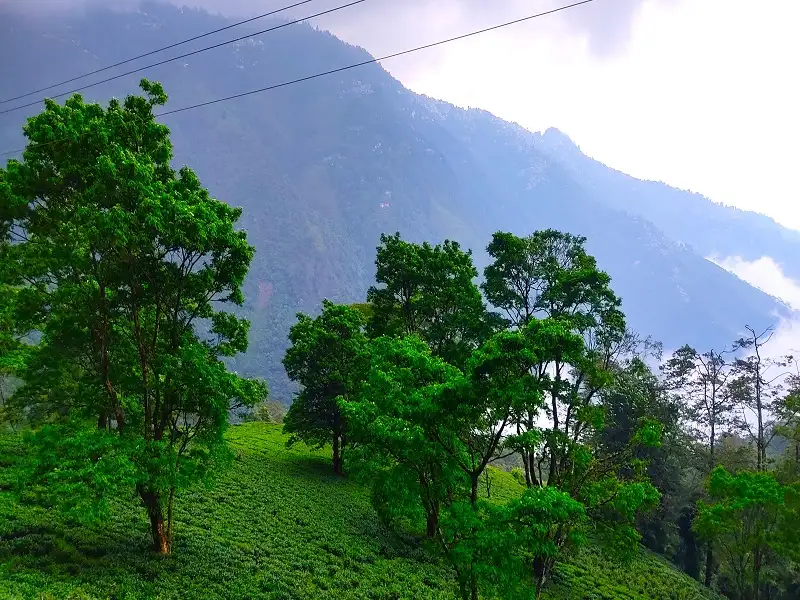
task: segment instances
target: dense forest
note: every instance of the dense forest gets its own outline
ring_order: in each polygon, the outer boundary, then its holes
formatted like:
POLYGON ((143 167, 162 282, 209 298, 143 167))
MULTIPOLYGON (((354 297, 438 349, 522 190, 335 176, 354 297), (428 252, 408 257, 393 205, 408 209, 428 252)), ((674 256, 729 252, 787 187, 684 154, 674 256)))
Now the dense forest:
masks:
POLYGON ((544 228, 522 236, 498 230, 487 242, 482 281, 470 251, 450 239, 436 245, 383 233, 376 254, 374 283, 359 304, 338 304, 321 298, 315 314, 297 314, 282 363, 299 390, 285 414, 269 396, 267 382, 234 372, 231 359, 247 350, 250 322, 242 316, 243 285, 256 250, 238 223, 242 211, 212 197, 189 166, 173 170, 170 132, 153 114, 168 99, 161 84, 141 80, 142 93, 100 106, 74 96, 64 103, 51 102, 25 125, 26 151, 0 171, 0 375, 2 379, 0 451, 0 590, 12 597, 265 597, 656 598, 788 599, 800 594, 800 377, 794 358, 771 355, 770 332, 742 325, 747 334, 718 349, 683 346, 664 358, 659 343, 630 329, 610 277, 587 250, 585 237, 544 228), (228 540, 215 555, 198 554, 195 541, 205 527, 228 540), (308 494, 324 486, 345 505, 308 507, 308 494), (283 436, 267 425, 228 426, 232 418, 282 423, 283 436), (198 588, 192 569, 209 570, 198 588), (330 554, 328 566, 312 550, 330 554))

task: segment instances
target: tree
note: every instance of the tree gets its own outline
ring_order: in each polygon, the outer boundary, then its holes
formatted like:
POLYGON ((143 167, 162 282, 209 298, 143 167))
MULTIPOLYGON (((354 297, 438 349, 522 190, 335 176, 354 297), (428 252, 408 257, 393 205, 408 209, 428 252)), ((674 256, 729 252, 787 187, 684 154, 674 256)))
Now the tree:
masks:
MULTIPOLYGON (((13 231, 14 218, 17 211, 4 204, 0 204, 0 423, 10 422, 17 419, 7 401, 20 384, 16 376, 24 365, 29 345, 24 340, 26 328, 30 323, 22 319, 17 308, 27 299, 22 285, 24 281, 13 259, 15 249, 11 246, 17 233, 13 231)), ((6 172, 0 169, 0 189, 4 186, 6 172)))
POLYGON ((243 302, 241 287, 254 253, 243 232, 233 228, 242 211, 210 197, 190 168, 173 171, 169 130, 155 121, 153 109, 168 100, 160 84, 141 81, 145 95, 110 101, 107 109, 74 96, 62 106, 48 100, 43 113, 29 120, 23 131, 30 142, 21 161, 9 161, 0 185, 0 204, 6 236, 15 241, 4 250, 23 284, 24 302, 17 303, 15 318, 40 336, 21 374, 25 384, 11 399, 54 423, 30 438, 38 450, 31 474, 36 489, 83 518, 96 518, 108 497, 134 488, 148 513, 155 548, 162 553, 171 552, 175 491, 205 476, 225 453, 223 435, 231 407, 253 404, 267 394, 264 385, 229 372, 221 359, 246 350, 249 322, 214 307, 243 302))
POLYGON ((381 336, 370 343, 371 366, 364 384, 354 398, 341 398, 340 405, 348 423, 351 439, 358 444, 348 459, 348 464, 357 479, 371 484, 373 504, 380 515, 391 523, 406 521, 414 523, 421 517, 424 521, 428 539, 435 539, 439 534, 439 523, 442 507, 456 498, 465 496, 470 484, 463 472, 434 436, 445 416, 441 410, 441 395, 448 386, 459 386, 462 375, 457 368, 432 355, 429 347, 416 336, 397 338, 381 336))
POLYGON ((261 403, 254 407, 252 411, 245 416, 246 420, 251 420, 274 424, 282 424, 287 413, 287 409, 284 403, 277 400, 268 400, 265 402, 261 403))
POLYGON ((428 243, 416 244, 405 241, 397 233, 391 236, 382 234, 377 250, 376 267, 376 280, 381 287, 371 287, 368 291, 367 300, 371 317, 367 328, 371 337, 416 334, 428 344, 434 354, 457 366, 462 366, 472 350, 501 324, 498 317, 487 312, 478 287, 473 280, 479 275, 473 264, 471 252, 462 250, 457 242, 446 240, 442 245, 432 246, 428 243))
MULTIPOLYGON (((717 452, 717 444, 719 436, 732 422, 732 416, 735 406, 728 389, 728 382, 731 377, 732 366, 725 357, 727 350, 717 351, 713 349, 701 354, 687 344, 675 351, 672 356, 661 368, 667 388, 679 397, 683 403, 695 437, 701 440, 707 452, 707 464, 703 476, 709 476, 718 463, 717 452)), ((709 543, 706 549, 704 580, 705 586, 710 586, 714 571, 713 545, 709 543)))
MULTIPOLYGON (((696 499, 690 497, 693 491, 685 482, 692 479, 692 459, 690 447, 682 429, 680 405, 646 364, 636 357, 622 365, 616 370, 613 384, 603 391, 604 423, 596 438, 603 453, 616 453, 634 438, 643 419, 651 419, 661 423, 663 430, 662 443, 656 447, 642 446, 635 448, 633 459, 646 462, 647 477, 661 494, 661 502, 658 510, 640 516, 637 520, 637 528, 642 535, 645 546, 658 553, 667 555, 678 523, 684 510, 693 508, 696 499)), ((687 532, 685 551, 688 559, 697 550, 692 547, 693 532, 687 532)), ((705 472, 695 475, 698 482, 705 472)), ((690 570, 693 566, 690 560, 687 566, 690 570)))
POLYGON ((299 313, 297 322, 290 330, 289 338, 292 344, 286 353, 283 363, 290 378, 301 385, 301 389, 288 411, 284 420, 284 431, 291 434, 289 445, 299 441, 320 447, 331 442, 333 449, 333 468, 338 475, 343 473, 343 452, 348 442, 346 422, 337 403, 340 397, 348 399, 354 396, 365 375, 368 364, 367 341, 363 331, 365 321, 362 313, 353 308, 324 300, 321 315, 314 318, 299 313))
POLYGON ((742 411, 738 425, 750 438, 756 449, 757 470, 761 471, 767 468, 767 449, 778 432, 780 408, 780 400, 783 390, 782 381, 788 374, 785 368, 793 362, 793 357, 773 358, 764 355, 763 349, 774 333, 770 327, 759 335, 752 327, 746 326, 749 336, 741 338, 735 342, 734 349, 747 351, 748 355, 736 359, 734 366, 734 378, 731 384, 731 395, 742 411), (751 419, 755 419, 755 425, 751 424, 751 419), (775 369, 781 371, 776 374, 775 369))
POLYGON ((705 438, 704 443, 708 451, 708 475, 716 465, 716 444, 719 436, 729 424, 734 406, 726 385, 731 375, 731 365, 725 358, 726 351, 718 352, 712 349, 703 354, 698 353, 695 349, 687 345, 675 351, 672 356, 661 368, 666 386, 684 402, 690 422, 699 427, 695 435, 701 438, 705 438))
POLYGON ((579 532, 586 523, 585 507, 567 494, 548 486, 527 489, 520 498, 501 505, 496 505, 483 501, 475 505, 462 501, 451 505, 442 522, 441 546, 456 571, 463 600, 477 599, 479 591, 492 598, 540 598, 546 579, 536 575, 560 556, 561 546, 553 542, 566 530, 574 543, 582 543, 583 537, 579 532))
MULTIPOLYGON (((627 333, 619 299, 610 287, 610 276, 597 268, 596 260, 585 251, 585 238, 553 230, 542 230, 524 239, 504 232, 496 232, 487 250, 494 261, 484 270, 485 278, 482 288, 490 303, 506 311, 512 327, 523 328, 535 318, 548 317, 566 322, 570 330, 583 338, 586 350, 580 360, 567 362, 558 357, 549 357, 534 367, 535 374, 543 382, 547 382, 549 430, 543 433, 545 443, 536 451, 532 448, 520 447, 528 485, 540 485, 545 480, 556 486, 568 462, 569 449, 585 433, 596 407, 597 394, 611 382, 611 368, 614 362, 637 346, 638 340, 627 333)), ((538 411, 516 414, 514 424, 520 436, 537 428, 538 411)))
POLYGON ((787 378, 787 392, 784 397, 780 399, 777 409, 781 425, 777 429, 777 433, 783 436, 787 442, 786 453, 781 470, 786 481, 800 481, 800 366, 796 366, 796 373, 787 378))
POLYGON ((723 564, 729 570, 733 588, 741 600, 760 600, 763 572, 772 554, 780 547, 780 525, 784 523, 787 491, 771 473, 743 471, 734 476, 722 467, 716 467, 708 482, 709 502, 700 501, 699 510, 694 526, 701 537, 711 541, 722 550, 726 559, 723 564))
MULTIPOLYGON (((2 281, 8 277, 3 275, 4 268, 0 266, 0 423, 10 423, 19 419, 8 401, 20 384, 17 376, 24 365, 30 346, 23 341, 21 324, 16 320, 14 307, 18 298, 19 292, 18 288, 2 281)), ((3 262, 2 252, 0 248, 0 262, 3 262)))
MULTIPOLYGON (((354 400, 340 403, 359 448, 349 456, 355 476, 372 484, 375 507, 391 521, 415 521, 417 515, 425 517, 427 537, 436 542, 456 569, 465 599, 477 597, 478 590, 508 561, 491 553, 486 536, 504 535, 513 522, 522 527, 523 520, 510 520, 498 531, 489 511, 477 496, 480 478, 492 460, 521 445, 534 446, 543 436, 535 428, 520 436, 504 436, 504 430, 512 415, 523 409, 534 414, 543 409, 544 383, 531 369, 548 357, 577 361, 585 351, 583 340, 557 319, 534 320, 521 330, 497 333, 472 353, 464 372, 431 354, 430 348, 415 336, 400 338, 379 337, 372 342, 370 375, 354 400)), ((557 507, 576 506, 612 537, 634 545, 638 539, 632 526, 638 512, 657 503, 658 493, 643 477, 642 462, 634 460, 634 452, 639 445, 657 445, 660 435, 659 425, 642 420, 633 436, 615 452, 601 453, 591 443, 596 429, 585 430, 592 435, 571 444, 564 473, 557 484, 545 481, 529 490, 526 498, 544 512, 550 509, 538 503, 545 497, 553 510, 546 527, 533 532, 517 531, 513 535, 525 541, 526 578, 541 592, 563 547, 576 537, 574 527, 582 521, 572 509, 564 513, 557 507)))

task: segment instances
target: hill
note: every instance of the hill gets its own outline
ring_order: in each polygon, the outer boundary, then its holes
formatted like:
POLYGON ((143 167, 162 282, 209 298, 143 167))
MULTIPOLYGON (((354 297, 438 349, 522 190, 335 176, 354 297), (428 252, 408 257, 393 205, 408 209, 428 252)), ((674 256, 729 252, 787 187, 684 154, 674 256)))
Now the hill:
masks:
MULTIPOLYGON (((163 120, 171 128, 177 164, 190 164, 213 195, 244 210, 242 221, 257 252, 246 287, 247 312, 253 323, 249 353, 236 359, 237 371, 266 377, 276 397, 288 402, 293 392, 281 365, 288 330, 298 311, 315 312, 324 297, 340 303, 362 301, 374 277, 374 253, 380 233, 398 231, 411 241, 454 239, 474 251, 479 269, 486 263, 485 246, 498 228, 523 235, 548 226, 588 237, 588 249, 611 276, 632 328, 663 342, 668 350, 688 342, 703 347, 726 344, 737 337, 746 323, 758 328, 772 324, 787 308, 704 258, 706 248, 696 249, 671 234, 688 229, 659 220, 654 212, 632 212, 639 188, 612 203, 620 188, 596 184, 606 171, 588 181, 538 136, 480 110, 465 110, 412 93, 376 64, 260 94, 167 116, 163 120)), ((109 11, 95 7, 50 19, 0 14, 0 37, 5 55, 15 59, 0 63, 0 95, 7 98, 230 23, 224 18, 168 5, 146 4, 138 11, 109 11)), ((168 110, 247 91, 369 59, 367 52, 301 23, 93 87, 85 92, 88 99, 106 102, 109 97, 135 93, 140 76, 161 80, 171 98, 168 110)), ((21 148, 23 118, 41 109, 37 106, 0 115, 0 147, 21 148)), ((698 216, 697 231, 710 230, 711 222, 698 216)), ((125 66, 136 69, 153 61, 146 59, 125 66)), ((671 190, 689 204, 699 199, 671 190)), ((201 46, 198 42, 180 48, 186 53, 201 46)), ((732 253, 737 249, 727 246, 718 250, 732 253)))
MULTIPOLYGON (((83 527, 60 517, 58 513, 19 503, 11 490, 22 451, 16 436, 0 436, 0 596, 11 600, 180 599, 396 599, 453 599, 456 584, 447 568, 431 559, 414 536, 397 537, 381 525, 370 506, 367 491, 351 481, 330 474, 329 453, 312 451, 300 445, 288 451, 278 426, 253 423, 231 428, 227 436, 237 456, 230 469, 221 472, 212 488, 198 487, 185 492, 178 502, 174 555, 160 558, 150 554, 145 513, 121 504, 112 507, 112 520, 108 526, 83 527)), ((693 600, 718 598, 662 560, 643 552, 631 565, 614 565, 589 549, 558 568, 548 600, 693 600)), ((510 474, 492 468, 491 496, 502 500, 522 491, 510 474)))

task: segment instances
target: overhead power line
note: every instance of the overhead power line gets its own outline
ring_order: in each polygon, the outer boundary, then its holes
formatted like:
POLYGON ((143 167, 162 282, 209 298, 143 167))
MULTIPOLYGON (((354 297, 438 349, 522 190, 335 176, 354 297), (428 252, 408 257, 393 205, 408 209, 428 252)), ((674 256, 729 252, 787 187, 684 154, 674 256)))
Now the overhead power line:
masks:
MULTIPOLYGON (((246 92, 196 104, 159 113, 154 116, 162 117, 211 105, 280 88, 374 63, 424 50, 506 27, 594 2, 594 0, 581 0, 581 1, 492 26, 435 42, 376 58, 292 80, 246 92)), ((35 145, 33 147, 45 146, 65 140, 55 140, 35 145)), ((5 152, 0 155, 9 155, 21 152, 25 149, 19 149, 5 152)))
POLYGON ((482 29, 406 50, 319 73, 246 92, 159 113, 155 116, 161 117, 243 97, 265 92, 310 80, 344 71, 358 67, 379 62, 431 48, 509 26, 590 3, 595 0, 584 0, 571 4, 482 29))
POLYGON ((317 0, 303 0, 290 5, 262 14, 183 40, 124 60, 92 71, 30 92, 6 99, 0 100, 0 104, 4 104, 21 99, 100 73, 129 63, 209 36, 218 33, 270 16, 283 12, 302 5, 307 4, 317 0))
MULTIPOLYGON (((354 0, 348 3, 298 19, 280 24, 261 31, 250 33, 246 35, 180 55, 125 72, 96 82, 72 89, 68 91, 51 96, 51 99, 63 97, 115 80, 152 68, 195 55, 270 32, 311 19, 335 12, 367 1, 369 0, 354 0)), ((0 111, 0 115, 7 114, 25 108, 40 104, 42 100, 38 100, 0 111)))

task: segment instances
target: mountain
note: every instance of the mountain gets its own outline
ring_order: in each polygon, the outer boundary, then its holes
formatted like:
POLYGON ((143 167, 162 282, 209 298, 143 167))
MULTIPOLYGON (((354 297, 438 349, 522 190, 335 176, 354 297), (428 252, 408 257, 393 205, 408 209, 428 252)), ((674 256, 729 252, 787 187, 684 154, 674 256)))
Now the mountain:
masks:
MULTIPOLYGON (((239 371, 266 376, 276 397, 288 400, 292 392, 280 362, 296 311, 315 312, 324 297, 343 302, 361 301, 374 276, 374 253, 380 233, 398 231, 410 240, 439 242, 450 237, 473 249, 479 269, 486 264, 485 246, 498 228, 525 235, 539 228, 553 227, 588 237, 588 247, 611 277, 633 329, 661 340, 668 349, 687 342, 703 347, 731 342, 746 324, 766 327, 787 311, 784 305, 705 259, 709 249, 745 257, 778 249, 771 255, 788 263, 795 241, 789 234, 784 247, 766 243, 777 236, 755 216, 741 212, 739 233, 727 237, 719 232, 727 217, 701 198, 658 184, 638 181, 586 158, 565 136, 551 130, 540 136, 479 110, 466 110, 410 92, 376 64, 162 118, 171 129, 177 164, 190 164, 213 195, 245 210, 242 222, 258 251, 246 286, 247 312, 253 322, 250 352, 235 361, 239 371), (692 229, 670 214, 677 201, 694 209, 697 222, 692 229), (736 246, 736 239, 749 233, 757 241, 736 246), (716 236, 703 240, 704 228, 716 236)), ((228 24, 224 18, 168 5, 144 4, 138 11, 118 12, 96 8, 52 18, 29 18, 0 14, 0 48, 7 59, 0 64, 0 98, 14 96, 228 24)), ((369 59, 367 52, 305 24, 295 25, 90 88, 84 95, 98 102, 136 92, 139 76, 161 81, 170 96, 168 110, 268 86, 369 59)), ((20 131, 24 117, 41 109, 35 107, 0 115, 0 151, 24 146, 20 131)), ((170 57, 199 47, 197 42, 168 52, 170 57)), ((129 64, 125 69, 147 65, 161 56, 129 64)), ((95 81, 121 71, 117 69, 95 76, 95 81)))

